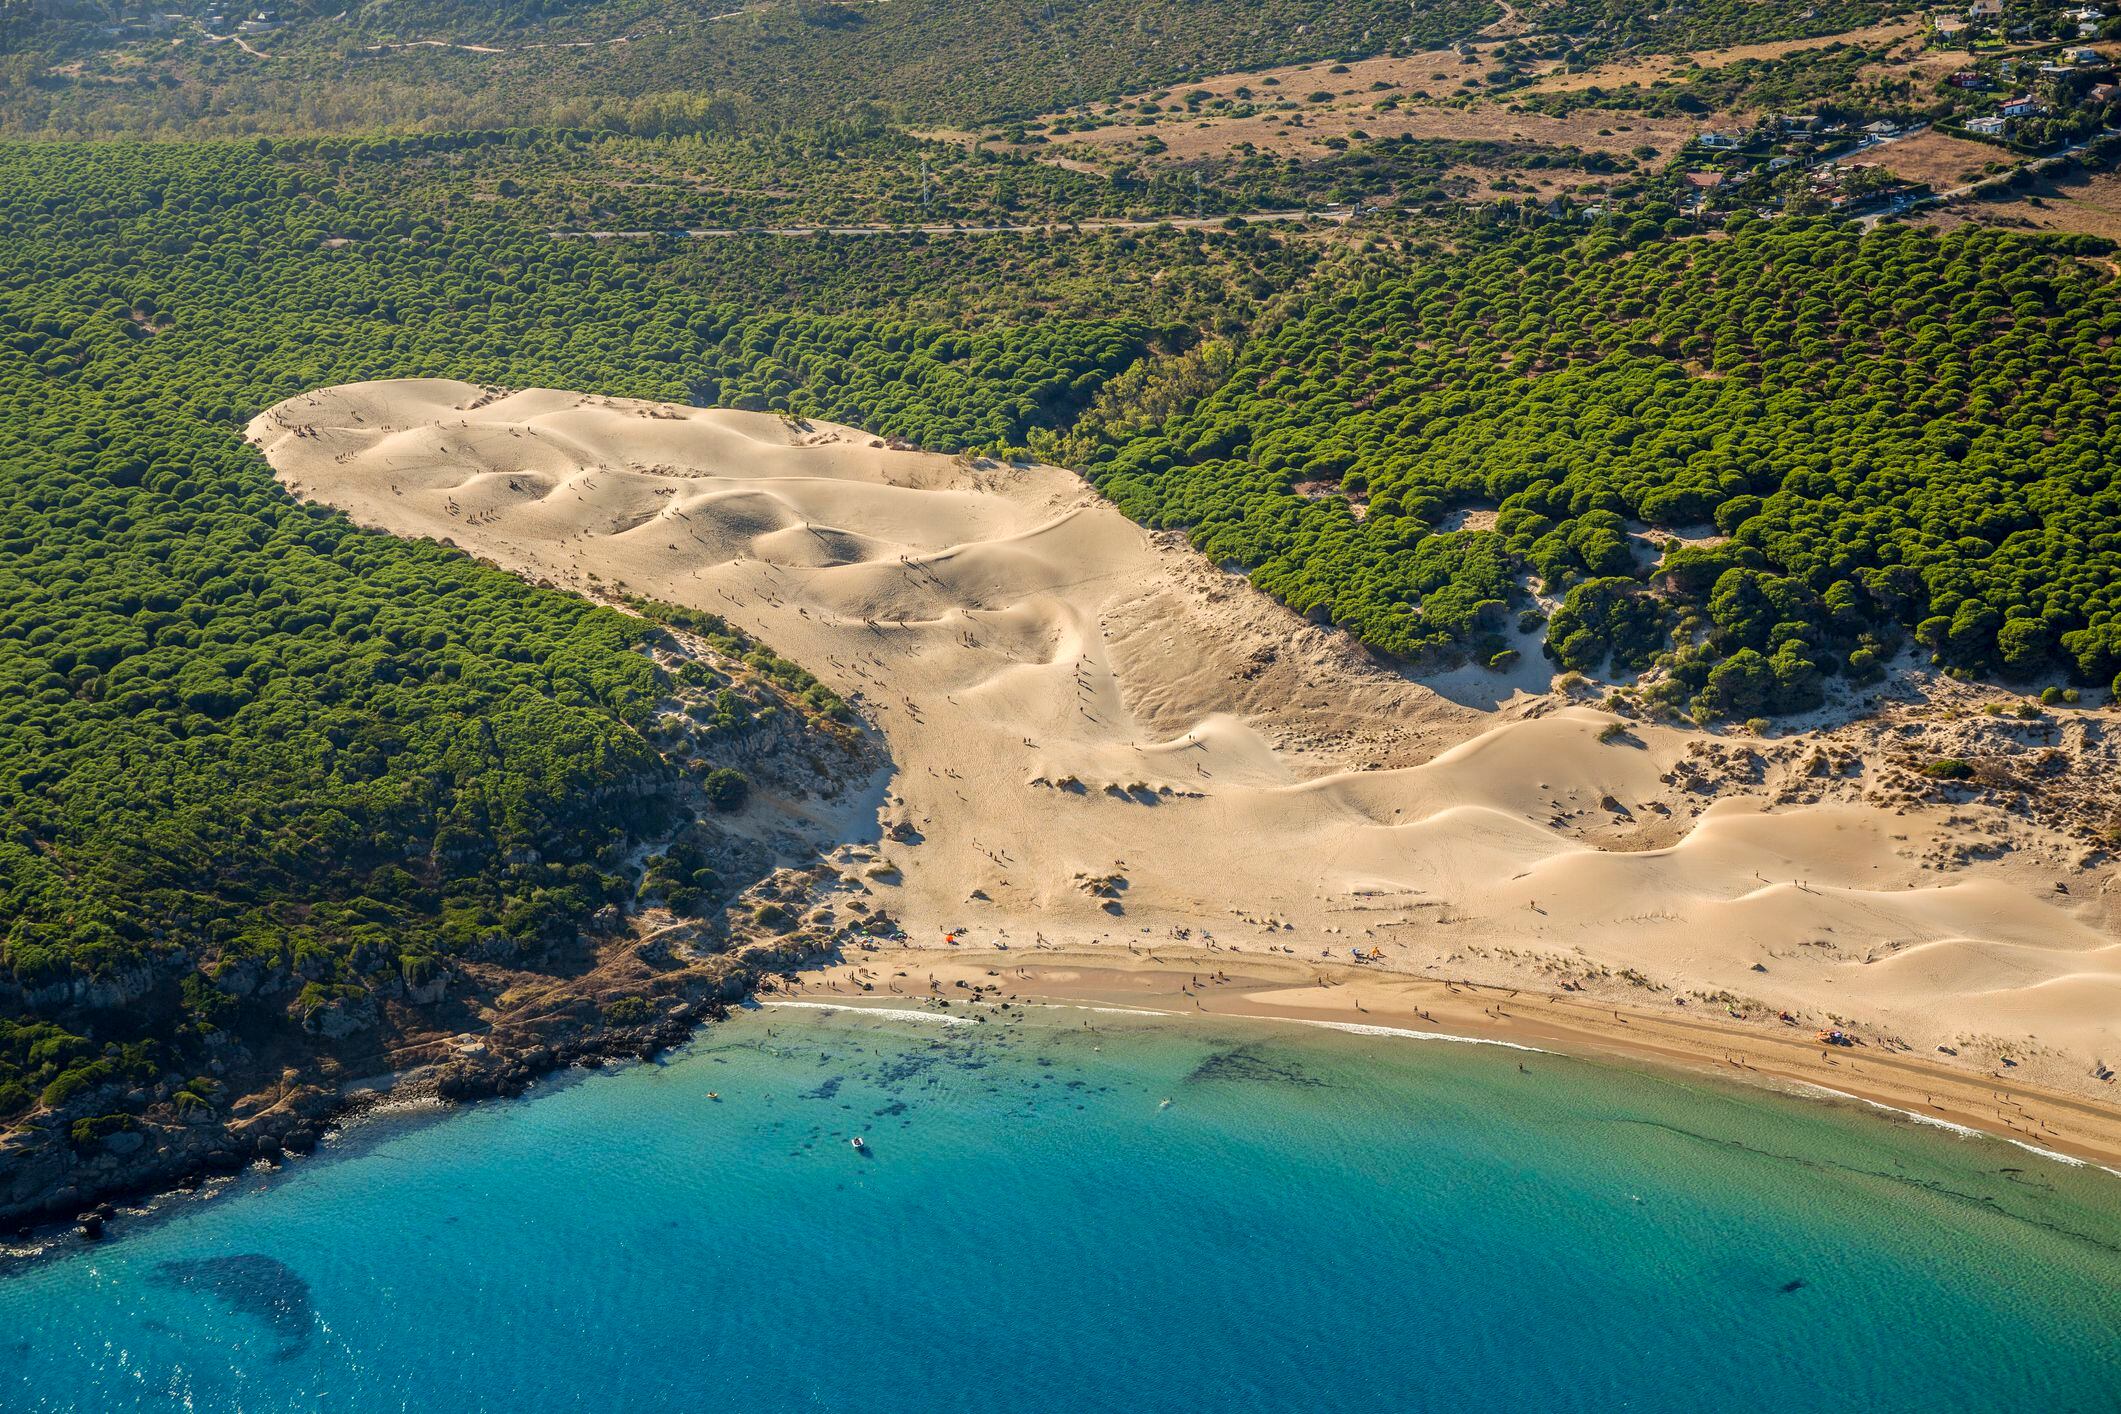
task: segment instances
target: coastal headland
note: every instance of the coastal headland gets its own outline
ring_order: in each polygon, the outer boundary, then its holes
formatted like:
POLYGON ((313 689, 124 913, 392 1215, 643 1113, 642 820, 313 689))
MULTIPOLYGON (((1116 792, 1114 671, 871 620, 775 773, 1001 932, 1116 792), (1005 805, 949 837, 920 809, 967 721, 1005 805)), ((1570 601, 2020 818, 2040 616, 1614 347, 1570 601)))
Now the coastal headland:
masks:
POLYGON ((888 917, 832 969, 779 990, 964 998, 970 989, 1475 1035, 1720 1066, 1734 1075, 1811 1084, 2105 1163, 2121 1156, 2112 1063, 2121 1059, 2121 966, 2099 801, 2112 785, 2111 709, 2017 717, 1980 710, 2001 692, 1903 673, 1886 691, 1770 737, 1707 733, 1615 717, 1588 684, 1554 677, 1532 652, 1512 671, 1413 672, 1374 659, 1332 628, 1295 617, 1171 532, 1145 531, 1064 470, 904 450, 846 426, 561 392, 415 380, 325 388, 269 408, 249 428, 289 489, 381 530, 442 540, 523 575, 614 601, 640 595, 717 615, 810 670, 879 729, 894 769, 878 810, 849 812, 842 838, 777 918, 844 931, 849 919, 888 917), (1937 758, 2041 761, 2043 788, 2010 792, 1924 773, 1937 758))

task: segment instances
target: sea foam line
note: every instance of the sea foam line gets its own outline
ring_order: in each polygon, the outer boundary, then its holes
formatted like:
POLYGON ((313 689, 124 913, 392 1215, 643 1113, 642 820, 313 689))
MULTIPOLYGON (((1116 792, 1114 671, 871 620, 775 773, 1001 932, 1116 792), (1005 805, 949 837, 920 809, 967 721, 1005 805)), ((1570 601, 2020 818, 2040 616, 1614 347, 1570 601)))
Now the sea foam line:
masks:
POLYGON ((1170 1017, 1192 1020, 1234 1019, 1313 1026, 1357 1034, 1475 1045, 1490 1045, 1537 1054, 1560 1054, 1542 1048, 1504 1040, 1352 1022, 1228 1012, 1205 1012, 1193 1013, 1146 1008, 1109 1006, 1051 1002, 1029 1004, 1052 1009, 1069 1009, 1105 1014, 1170 1017))
POLYGON ((1560 1053, 1525 1044, 1497 1039, 1352 1022, 1228 1012, 1205 1012, 1193 1013, 1146 1008, 1046 1002, 1028 1004, 1049 1009, 1068 1009, 1104 1014, 1169 1017, 1191 1020, 1232 1019, 1313 1026, 1356 1034, 1474 1045, 1489 1045, 1536 1054, 1551 1055, 1560 1053))
POLYGON ((950 1026, 960 1026, 974 1024, 967 1019, 923 1010, 874 1006, 857 1003, 828 1003, 812 1001, 771 999, 757 1001, 756 1006, 845 1011, 901 1018, 950 1026))
POLYGON ((1099 1014, 1168 1017, 1180 1016, 1185 1014, 1158 1008, 1055 1002, 1038 1002, 1034 1003, 1013 1003, 1009 1005, 1038 1007, 1042 1009, 1075 1010, 1099 1014))
POLYGON ((2092 1167, 2121 1178, 2121 1170, 1980 1128, 1940 1118, 1812 1082, 1794 1080, 1787 1083, 1796 1087, 1834 1098, 1853 1101, 1869 1107, 1905 1118, 1920 1124, 1945 1130, 1965 1138, 1998 1140, 2040 1157, 2073 1167, 2092 1167))
POLYGON ((1260 1019, 1283 1021, 1356 1034, 1444 1042, 1460 1044, 1493 1046, 1541 1055, 1560 1054, 1536 1046, 1505 1040, 1360 1023, 1308 1018, 1277 1017, 1260 1019))

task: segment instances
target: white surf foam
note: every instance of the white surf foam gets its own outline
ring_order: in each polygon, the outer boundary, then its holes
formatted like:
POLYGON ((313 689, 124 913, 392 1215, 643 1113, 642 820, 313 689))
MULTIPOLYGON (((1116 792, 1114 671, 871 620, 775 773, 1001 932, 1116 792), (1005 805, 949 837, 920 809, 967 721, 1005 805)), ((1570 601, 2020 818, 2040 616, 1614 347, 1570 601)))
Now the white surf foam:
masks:
POLYGON ((1276 1020, 1357 1034, 1462 1044, 1492 1046, 1543 1055, 1560 1054, 1530 1045, 1498 1039, 1369 1024, 1318 1019, 1276 1017, 1259 1019, 1276 1020))
POLYGON ((836 1011, 845 1011, 905 1019, 951 1026, 960 1026, 974 1024, 965 1018, 917 1009, 875 1006, 852 1002, 834 1003, 778 999, 756 1001, 757 1006, 836 1011))
POLYGON ((1967 1139, 1995 1139, 2040 1157, 2072 1167, 2095 1167, 2121 1178, 2121 1171, 2080 1158, 1987 1130, 1896 1106, 1826 1086, 1804 1081, 1788 1081, 1788 1085, 1829 1097, 1856 1102, 1877 1110, 1896 1115, 1923 1125, 1944 1130, 1967 1139))

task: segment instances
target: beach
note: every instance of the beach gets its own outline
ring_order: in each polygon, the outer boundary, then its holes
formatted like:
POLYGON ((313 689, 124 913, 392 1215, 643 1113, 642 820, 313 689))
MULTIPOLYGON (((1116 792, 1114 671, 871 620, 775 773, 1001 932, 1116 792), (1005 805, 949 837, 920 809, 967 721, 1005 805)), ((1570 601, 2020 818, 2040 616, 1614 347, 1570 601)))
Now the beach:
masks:
POLYGON ((545 1414, 599 1406, 676 1414, 703 1403, 882 1411, 1208 1411, 1313 1407, 1775 1410, 1816 1389, 1868 1409, 2107 1408, 2121 1309, 2111 1276, 2121 1237, 2112 1176, 1702 1077, 1486 1046, 1433 1044, 1217 1016, 1188 1023, 1122 1009, 986 1008, 983 1023, 903 1006, 885 1016, 807 1002, 742 1011, 653 1065, 610 1066, 519 1100, 373 1121, 282 1173, 239 1177, 217 1198, 180 1200, 101 1246, 66 1245, 0 1281, 0 1404, 23 1411, 204 1409, 385 1411, 493 1407, 545 1414))
POLYGON ((1224 1018, 1269 1020, 1420 1041, 1490 1045, 1578 1057, 1596 1057, 1719 1076, 1790 1092, 1860 1102, 1907 1120, 1967 1134, 1994 1134, 2051 1159, 2096 1165, 2121 1175, 2121 1114, 2094 1099, 1940 1067, 1923 1057, 1866 1046, 1822 1046, 1809 1030, 1777 1021, 1744 1026, 1724 1013, 1698 1016, 1501 985, 1408 976, 1349 964, 1245 956, 1162 945, 1144 946, 1116 958, 1108 951, 885 948, 772 987, 766 1003, 896 1010, 894 996, 950 1002, 962 1017, 1011 1006, 1053 1007, 1186 1020, 1224 1018))
MULTIPOLYGON (((1431 1030, 1714 1066, 1779 1085, 1814 1085, 2106 1163, 2121 1155, 2110 1063, 2121 1058, 2121 955, 2091 782, 2108 781, 2110 711, 2078 711, 2033 722, 1981 712, 1980 689, 1927 681, 1768 739, 1627 721, 1528 653, 1508 671, 1413 672, 1373 659, 1329 626, 1301 620, 1170 533, 1135 526, 1064 470, 892 448, 854 428, 565 392, 418 380, 327 388, 269 408, 249 428, 288 489, 391 533, 441 539, 514 572, 610 601, 645 595, 721 615, 849 698, 880 734, 895 770, 883 798, 848 805, 817 908, 826 919, 889 915, 898 939, 847 957, 898 984, 1017 981, 1059 998, 1431 1030), (2041 753, 2057 785, 2008 803, 1924 779, 1926 758, 1969 751, 2041 753), (1239 980, 1178 990, 1206 968, 1239 980)), ((806 990, 859 987, 844 967, 806 990)))

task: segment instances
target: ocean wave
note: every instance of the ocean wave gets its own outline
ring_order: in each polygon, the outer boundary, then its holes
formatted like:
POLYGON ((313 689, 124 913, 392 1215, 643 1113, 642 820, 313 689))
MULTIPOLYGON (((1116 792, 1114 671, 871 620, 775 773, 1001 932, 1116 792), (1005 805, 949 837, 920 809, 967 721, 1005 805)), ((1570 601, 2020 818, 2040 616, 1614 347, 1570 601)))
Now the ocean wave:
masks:
POLYGON ((1497 1039, 1361 1023, 1234 1012, 1184 1012, 1151 1008, 1052 1002, 1016 1004, 1050 1009, 1083 1011, 1101 1014, 1179 1018, 1189 1020, 1233 1019, 1278 1024, 1282 1023, 1317 1027, 1363 1035, 1501 1047, 1535 1054, 1552 1055, 1559 1053, 1526 1044, 1497 1039))
POLYGON ((851 1002, 835 1003, 778 999, 756 1001, 757 1006, 836 1011, 846 1011, 899 1018, 951 1026, 960 1026, 974 1024, 965 1018, 917 1009, 874 1006, 851 1002))
POLYGON ((1535 1054, 1549 1055, 1560 1054, 1536 1046, 1498 1039, 1369 1024, 1318 1019, 1275 1017, 1254 1019, 1282 1021, 1357 1034, 1497 1047, 1535 1054))
POLYGON ((1812 1082, 1792 1080, 1787 1083, 1794 1087, 1830 1097, 1854 1102, 1928 1126, 1948 1131, 1963 1138, 1998 1140, 2040 1157, 2072 1167, 2092 1167, 2121 1178, 2121 1170, 1974 1126, 1947 1120, 1812 1082))
POLYGON ((1181 1016, 1186 1014, 1168 1010, 1155 1008, 1056 1002, 1039 1002, 1035 1003, 1015 1003, 1014 1005, 1037 1007, 1043 1009, 1083 1011, 1098 1014, 1166 1017, 1181 1016))

